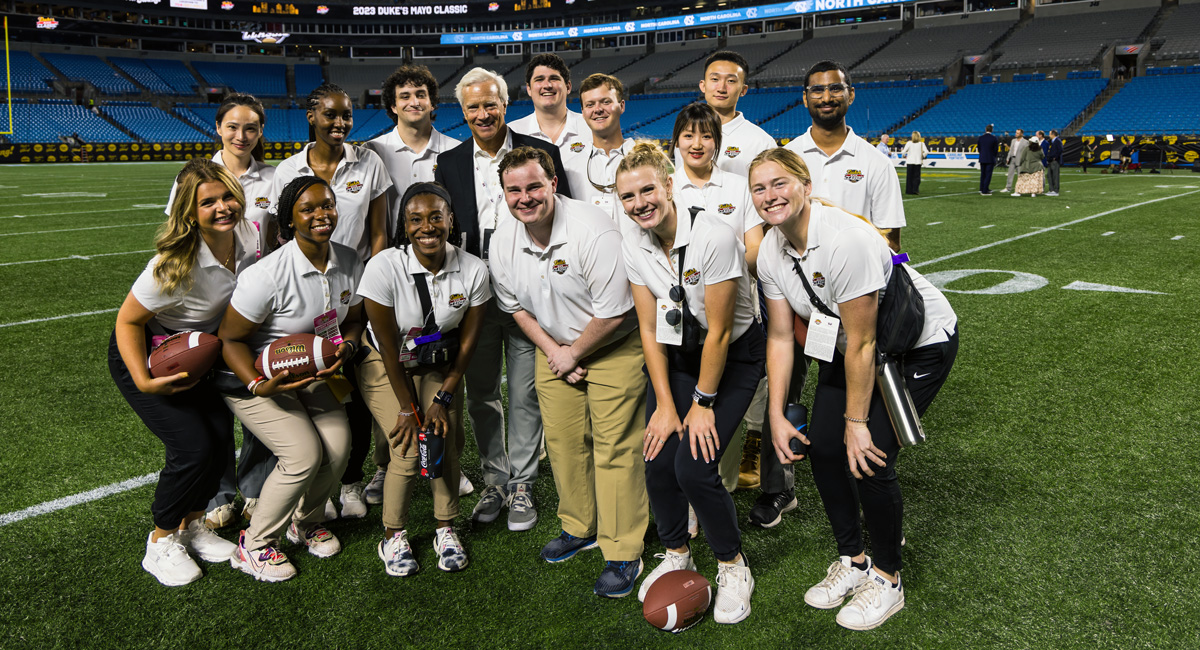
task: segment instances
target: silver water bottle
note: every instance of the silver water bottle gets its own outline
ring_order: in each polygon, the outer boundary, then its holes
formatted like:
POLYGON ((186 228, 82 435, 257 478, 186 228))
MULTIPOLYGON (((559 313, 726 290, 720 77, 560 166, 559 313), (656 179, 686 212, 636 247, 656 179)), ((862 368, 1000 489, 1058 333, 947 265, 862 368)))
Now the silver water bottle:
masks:
POLYGON ((898 361, 890 355, 880 354, 878 359, 876 383, 884 400, 885 406, 901 447, 913 446, 925 441, 926 437, 910 393, 908 390, 898 361))

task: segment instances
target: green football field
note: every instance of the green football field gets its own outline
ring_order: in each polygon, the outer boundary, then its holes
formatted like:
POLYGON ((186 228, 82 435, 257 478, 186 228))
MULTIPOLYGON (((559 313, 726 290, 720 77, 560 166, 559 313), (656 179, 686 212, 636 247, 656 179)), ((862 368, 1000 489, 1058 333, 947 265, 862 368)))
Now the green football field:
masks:
MULTIPOLYGON (((285 584, 260 584, 225 565, 205 565, 205 578, 184 588, 163 588, 139 566, 151 523, 149 507, 164 450, 118 394, 107 372, 106 351, 116 309, 151 254, 152 239, 178 163, 0 166, 0 368, 0 648, 296 647, 712 648, 1083 648, 1200 647, 1200 572, 1194 568, 1200 523, 1196 505, 1200 334, 1200 174, 1063 174, 1062 197, 979 196, 975 172, 926 170, 921 197, 909 197, 903 242, 916 267, 943 286, 960 319, 961 348, 955 370, 924 419, 929 442, 904 452, 898 467, 906 499, 905 608, 875 632, 850 632, 802 601, 804 589, 821 579, 837 551, 806 464, 797 467, 798 508, 773 530, 743 528, 743 544, 756 580, 752 615, 734 627, 706 622, 676 637, 645 624, 637 598, 601 600, 590 591, 603 563, 597 550, 556 566, 538 560, 539 547, 558 533, 550 464, 545 462, 536 489, 541 520, 533 531, 512 534, 502 524, 459 527, 472 563, 462 574, 440 573, 432 549, 432 504, 427 490, 418 489, 409 531, 423 571, 406 579, 388 577, 374 548, 382 533, 378 506, 364 520, 331 522, 345 551, 322 561, 285 544, 301 575, 285 584)), ((692 546, 701 572, 713 579, 716 560, 700 538, 692 546)), ((757 495, 740 491, 734 496, 743 520, 757 495)), ((476 453, 470 441, 464 467, 480 483, 476 453)), ((651 527, 644 559, 662 550, 651 527)), ((478 495, 462 500, 468 513, 478 495)))

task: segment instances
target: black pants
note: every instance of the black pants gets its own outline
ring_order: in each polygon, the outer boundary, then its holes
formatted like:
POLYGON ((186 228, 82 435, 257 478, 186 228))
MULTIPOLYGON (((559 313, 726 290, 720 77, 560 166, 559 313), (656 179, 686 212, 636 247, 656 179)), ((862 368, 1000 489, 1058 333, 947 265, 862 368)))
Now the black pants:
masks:
MULTIPOLYGON (((860 504, 872 541, 874 563, 883 571, 892 573, 901 569, 901 553, 903 501, 895 469, 899 445, 881 396, 877 390, 873 391, 868 414, 868 425, 874 445, 886 454, 886 466, 869 465, 876 475, 855 479, 850 472, 846 454, 844 413, 846 404, 845 358, 838 352, 832 362, 821 362, 810 430, 810 456, 814 479, 837 542, 839 555, 855 556, 865 550, 859 514, 860 504)), ((948 341, 911 350, 902 357, 902 372, 918 413, 923 415, 946 380, 957 353, 959 338, 956 330, 948 341)))
POLYGON ((921 165, 914 165, 910 164, 906 166, 906 194, 915 195, 919 194, 920 179, 921 173, 921 165))
MULTIPOLYGON (((765 340, 759 327, 755 325, 730 345, 714 408, 717 432, 720 443, 716 458, 706 463, 703 458, 693 459, 688 437, 670 436, 657 456, 646 464, 646 485, 660 540, 668 548, 680 548, 688 542, 687 519, 688 503, 692 505, 711 549, 719 561, 735 560, 742 551, 736 509, 731 496, 723 487, 719 473, 719 461, 737 430, 754 395, 765 365, 765 340)), ((701 353, 669 353, 669 380, 676 411, 682 421, 693 405, 692 394, 698 380, 701 353)), ((647 389, 647 423, 657 407, 656 396, 652 386, 647 389)))
MULTIPOLYGON (((350 425, 351 437, 351 447, 347 465, 341 480, 342 485, 365 481, 363 468, 367 455, 371 452, 373 418, 358 386, 357 365, 360 360, 365 359, 365 354, 359 355, 344 365, 343 373, 354 387, 350 395, 350 401, 344 405, 350 425)), ((361 345, 359 350, 366 350, 361 345)))
POLYGON ((208 502, 216 493, 227 462, 234 454, 233 417, 210 381, 205 379, 187 391, 169 396, 142 393, 136 386, 118 350, 114 333, 110 340, 108 359, 110 373, 119 390, 150 431, 162 441, 165 447, 165 465, 160 474, 151 509, 155 525, 164 530, 175 530, 187 514, 205 510, 208 502))
POLYGON ((987 194, 991 194, 990 186, 995 166, 995 163, 980 163, 980 169, 981 173, 980 180, 980 192, 987 194))

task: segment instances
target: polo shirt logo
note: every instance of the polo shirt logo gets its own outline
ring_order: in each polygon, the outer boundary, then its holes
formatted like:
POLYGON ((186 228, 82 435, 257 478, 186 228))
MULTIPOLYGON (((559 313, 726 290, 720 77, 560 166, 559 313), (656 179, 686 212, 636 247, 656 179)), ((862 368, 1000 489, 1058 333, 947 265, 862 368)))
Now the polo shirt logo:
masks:
POLYGON ((864 174, 860 170, 852 169, 848 169, 844 176, 845 180, 851 183, 856 183, 860 181, 864 178, 864 174))
POLYGON ((348 304, 350 300, 352 295, 351 291, 347 290, 343 290, 340 295, 340 302, 344 305, 348 304))
POLYGON ((582 142, 575 142, 570 145, 570 150, 574 153, 579 153, 584 150, 585 146, 582 142))
POLYGON ((728 215, 733 213, 736 207, 730 203, 723 203, 719 205, 719 206, 717 211, 724 215, 728 215))
POLYGON ((268 209, 270 206, 270 201, 268 197, 257 197, 255 200, 255 207, 262 209, 268 209))
POLYGON ((738 156, 741 152, 739 147, 734 146, 730 146, 725 150, 724 155, 729 158, 734 158, 738 156))
POLYGON ((700 272, 695 268, 687 270, 684 274, 684 283, 693 286, 699 283, 700 277, 700 272))
POLYGON ((461 293, 453 293, 449 299, 449 304, 451 308, 457 309, 462 307, 466 302, 466 297, 461 293))
POLYGON ((818 271, 814 271, 812 280, 814 285, 819 288, 823 288, 826 283, 825 277, 818 271))
POLYGON ((359 181, 356 180, 347 182, 346 186, 346 190, 353 194, 357 193, 362 190, 363 184, 359 181))
POLYGON ((556 273, 560 275, 564 274, 568 270, 569 266, 565 260, 560 259, 556 259, 553 263, 552 270, 556 273))

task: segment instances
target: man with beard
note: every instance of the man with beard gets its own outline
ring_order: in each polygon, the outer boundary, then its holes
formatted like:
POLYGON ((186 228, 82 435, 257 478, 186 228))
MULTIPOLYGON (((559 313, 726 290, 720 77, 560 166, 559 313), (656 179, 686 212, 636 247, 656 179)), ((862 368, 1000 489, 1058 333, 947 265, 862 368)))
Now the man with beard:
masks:
MULTIPOLYGON (((516 531, 530 530, 538 521, 531 488, 537 476, 543 428, 534 385, 535 346, 521 331, 510 315, 503 312, 492 300, 477 342, 476 352, 465 375, 467 392, 465 405, 477 443, 486 485, 472 513, 472 520, 485 524, 495 520, 504 506, 509 508, 508 529, 516 531), (501 395, 501 369, 507 370, 509 406, 507 449, 501 395)), ((454 89, 473 137, 438 156, 434 179, 449 190, 455 220, 451 238, 466 251, 487 261, 491 236, 502 223, 513 218, 506 205, 498 171, 502 158, 516 147, 530 146, 547 151, 559 176, 558 193, 571 196, 557 147, 543 140, 515 133, 504 123, 509 94, 503 77, 479 67, 467 72, 454 89)))
POLYGON ((877 228, 886 231, 889 245, 895 252, 900 250, 900 230, 906 223, 898 178, 889 159, 854 132, 846 123, 846 115, 855 98, 855 93, 850 76, 842 64, 826 59, 813 65, 806 74, 804 101, 812 119, 812 125, 807 132, 788 143, 786 147, 802 157, 812 176, 813 196, 824 197, 850 213, 863 216, 877 228))

